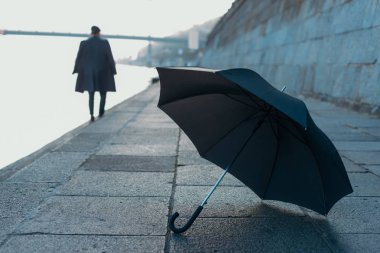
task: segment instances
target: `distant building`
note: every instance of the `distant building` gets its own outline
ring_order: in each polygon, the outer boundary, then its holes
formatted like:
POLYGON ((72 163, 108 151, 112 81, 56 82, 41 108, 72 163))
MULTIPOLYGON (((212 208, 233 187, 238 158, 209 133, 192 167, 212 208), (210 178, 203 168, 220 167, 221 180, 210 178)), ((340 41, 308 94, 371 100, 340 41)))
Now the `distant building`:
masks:
POLYGON ((198 66, 202 57, 208 34, 217 22, 219 19, 214 19, 203 24, 195 26, 185 31, 180 32, 168 37, 175 38, 189 39, 189 43, 185 45, 158 42, 152 43, 151 42, 150 49, 148 45, 140 50, 136 59, 125 58, 118 61, 118 63, 125 64, 145 66, 150 64, 152 66, 198 66))

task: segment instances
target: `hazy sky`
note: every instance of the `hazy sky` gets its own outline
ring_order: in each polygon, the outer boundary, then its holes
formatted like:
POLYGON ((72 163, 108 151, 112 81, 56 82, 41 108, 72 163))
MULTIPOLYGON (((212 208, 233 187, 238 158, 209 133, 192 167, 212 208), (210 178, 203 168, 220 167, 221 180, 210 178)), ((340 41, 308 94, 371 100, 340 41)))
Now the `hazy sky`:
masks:
MULTIPOLYGON (((0 29, 32 30, 51 31, 74 32, 89 32, 90 26, 95 24, 99 26, 104 33, 115 34, 138 35, 164 36, 169 35, 177 31, 187 29, 195 24, 199 24, 224 14, 232 4, 233 0, 106 0, 32 0, 0 0, 0 6, 1 10, 0 19, 0 29)), ((123 48, 123 52, 128 55, 133 55, 137 49, 145 45, 145 43, 139 43, 128 41, 118 41, 114 40, 110 42, 117 47, 116 51, 121 51, 120 47, 128 44, 128 48, 123 48)))

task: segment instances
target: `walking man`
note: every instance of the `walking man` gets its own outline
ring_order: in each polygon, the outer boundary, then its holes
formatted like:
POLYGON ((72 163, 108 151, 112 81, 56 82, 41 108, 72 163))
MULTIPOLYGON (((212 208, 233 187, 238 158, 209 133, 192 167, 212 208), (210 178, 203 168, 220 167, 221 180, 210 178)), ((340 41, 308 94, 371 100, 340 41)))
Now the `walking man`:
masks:
POLYGON ((95 120, 94 115, 94 95, 97 90, 100 94, 99 117, 103 117, 106 100, 107 91, 116 92, 114 76, 116 73, 116 68, 109 42, 105 39, 100 37, 100 29, 96 26, 91 26, 91 35, 88 39, 81 41, 73 72, 78 74, 77 78, 75 91, 83 93, 84 91, 88 91, 89 95, 89 106, 91 118, 91 122, 95 120))

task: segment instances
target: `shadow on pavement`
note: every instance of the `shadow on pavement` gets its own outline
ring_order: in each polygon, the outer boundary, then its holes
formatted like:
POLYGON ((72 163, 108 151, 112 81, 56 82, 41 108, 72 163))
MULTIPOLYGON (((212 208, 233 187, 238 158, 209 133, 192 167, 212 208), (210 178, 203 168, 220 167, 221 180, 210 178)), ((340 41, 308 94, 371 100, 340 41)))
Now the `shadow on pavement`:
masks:
MULTIPOLYGON (((295 212, 288 211, 280 207, 261 202, 254 206, 255 212, 252 216, 246 217, 208 217, 199 218, 187 232, 181 235, 171 233, 170 240, 170 251, 173 252, 329 252, 336 251, 336 247, 329 242, 336 242, 339 240, 333 237, 328 220, 324 216, 312 217, 295 212)), ((182 219, 183 223, 187 219, 182 219)))

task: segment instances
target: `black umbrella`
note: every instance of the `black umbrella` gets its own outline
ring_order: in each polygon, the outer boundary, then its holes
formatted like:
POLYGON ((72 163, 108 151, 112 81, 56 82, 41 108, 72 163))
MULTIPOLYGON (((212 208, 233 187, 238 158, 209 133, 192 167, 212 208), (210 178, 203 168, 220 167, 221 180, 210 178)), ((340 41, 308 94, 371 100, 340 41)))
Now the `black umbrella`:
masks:
POLYGON ((276 200, 297 204, 325 215, 340 198, 352 192, 352 188, 340 156, 332 143, 324 133, 316 126, 303 102, 276 89, 254 71, 247 69, 216 70, 197 68, 157 68, 160 77, 161 89, 158 107, 171 117, 189 137, 202 157, 221 167, 226 169, 207 196, 183 228, 175 228, 174 221, 180 215, 175 212, 169 221, 169 226, 174 233, 182 233, 190 227, 227 171, 253 190, 261 199, 276 200))

